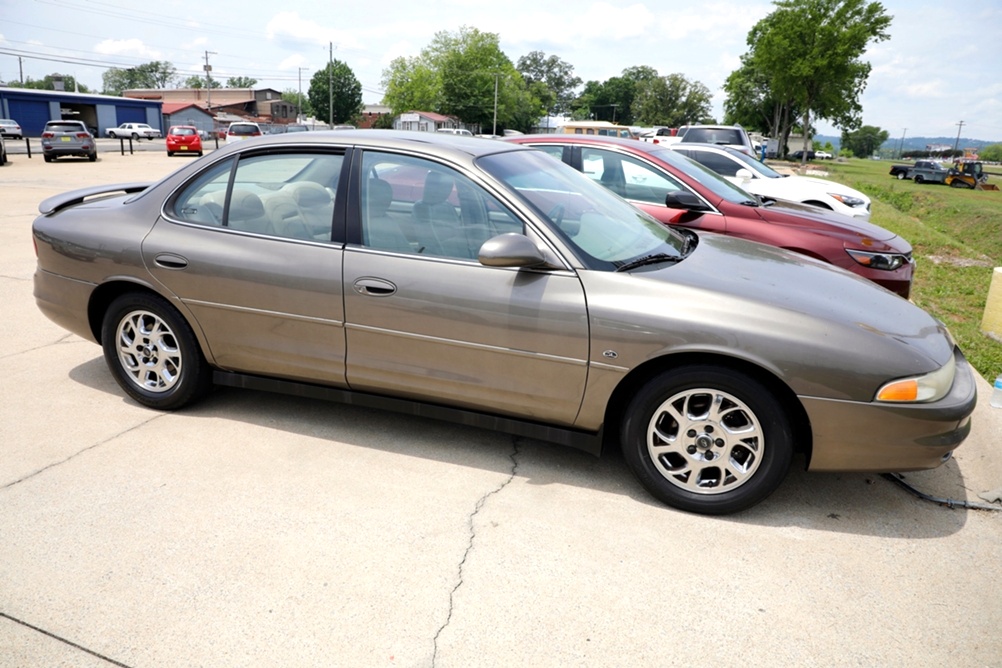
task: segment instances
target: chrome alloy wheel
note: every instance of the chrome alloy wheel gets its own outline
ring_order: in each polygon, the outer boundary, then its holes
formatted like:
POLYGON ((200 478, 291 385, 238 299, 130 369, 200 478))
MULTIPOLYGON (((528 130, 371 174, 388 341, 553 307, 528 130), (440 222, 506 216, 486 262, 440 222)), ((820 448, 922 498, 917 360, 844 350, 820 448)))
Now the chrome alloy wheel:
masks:
POLYGON ((707 388, 692 388, 674 395, 666 401, 654 412, 647 431, 647 449, 651 460, 658 472, 673 485, 692 493, 711 495, 734 490, 751 480, 763 459, 765 445, 764 434, 758 418, 747 405, 729 393, 707 388))
POLYGON ((160 393, 170 391, 180 380, 182 368, 182 355, 176 337, 164 320, 154 313, 148 311, 138 310, 130 312, 120 320, 117 330, 116 341, 119 360, 123 369, 132 382, 149 392, 160 393))

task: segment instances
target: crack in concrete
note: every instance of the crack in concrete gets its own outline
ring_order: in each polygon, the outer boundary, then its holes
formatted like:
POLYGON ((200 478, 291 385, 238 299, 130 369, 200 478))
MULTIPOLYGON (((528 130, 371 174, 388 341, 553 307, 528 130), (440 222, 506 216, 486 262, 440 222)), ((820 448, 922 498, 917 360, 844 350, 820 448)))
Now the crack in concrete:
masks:
POLYGON ((85 341, 73 333, 68 333, 63 335, 55 341, 31 348, 14 352, 0 356, 0 360, 4 360, 10 358, 66 343, 71 339, 77 339, 73 342, 85 341))
POLYGON ((49 637, 93 656, 120 668, 131 668, 126 664, 122 663, 80 645, 29 623, 11 616, 0 611, 0 618, 3 618, 49 637))
POLYGON ((153 421, 163 417, 167 414, 163 413, 154 416, 138 424, 123 430, 103 440, 86 447, 60 461, 49 464, 18 479, 0 486, 0 490, 5 490, 30 479, 52 468, 59 466, 68 462, 91 450, 108 443, 122 436, 147 425, 153 421))
POLYGON ((469 541, 458 566, 458 581, 450 592, 448 613, 445 621, 436 632, 433 639, 433 652, 431 664, 434 668, 437 660, 438 642, 441 633, 450 625, 454 609, 454 601, 456 593, 463 585, 463 572, 468 557, 472 549, 476 537, 475 518, 489 498, 499 493, 512 482, 517 472, 518 464, 517 457, 519 453, 518 446, 518 437, 512 437, 513 450, 509 455, 512 465, 509 476, 495 489, 482 496, 477 502, 473 511, 468 518, 469 541))

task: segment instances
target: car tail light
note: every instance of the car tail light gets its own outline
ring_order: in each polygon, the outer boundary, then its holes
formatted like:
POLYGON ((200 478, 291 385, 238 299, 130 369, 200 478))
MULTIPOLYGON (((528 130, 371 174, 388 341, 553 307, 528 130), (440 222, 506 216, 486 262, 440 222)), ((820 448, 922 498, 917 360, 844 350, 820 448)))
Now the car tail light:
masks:
POLYGON ((86 139, 90 136, 86 133, 78 133, 77 132, 76 137, 80 139, 86 139))
POLYGON ((54 137, 54 133, 50 132, 43 132, 41 136, 43 138, 52 138, 54 137))
POLYGON ((251 136, 261 136, 262 134, 261 132, 257 131, 255 132, 253 132, 251 136))
POLYGON ((655 137, 652 141, 652 143, 657 144, 661 143, 660 142, 660 140, 656 138, 655 137))

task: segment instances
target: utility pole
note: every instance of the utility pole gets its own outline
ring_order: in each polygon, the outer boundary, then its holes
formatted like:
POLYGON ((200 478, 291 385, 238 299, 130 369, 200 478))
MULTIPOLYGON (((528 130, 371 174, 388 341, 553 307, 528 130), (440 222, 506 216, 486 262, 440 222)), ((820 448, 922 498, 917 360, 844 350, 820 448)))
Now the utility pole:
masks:
POLYGON ((302 108, 301 101, 302 103, 302 86, 301 75, 303 70, 307 70, 310 68, 298 67, 299 77, 299 91, 297 99, 297 122, 301 123, 303 119, 301 118, 302 108))
POLYGON ((330 44, 329 60, 328 71, 329 106, 328 112, 330 129, 334 128, 333 119, 333 101, 332 103, 333 96, 332 83, 333 61, 333 46, 331 41, 330 44))
POLYGON ((24 82, 23 67, 23 58, 19 56, 18 55, 19 66, 20 82, 23 87, 24 82))
POLYGON ((959 144, 960 134, 965 123, 962 119, 958 124, 958 131, 957 138, 955 142, 954 151, 954 155, 957 152, 959 144))
POLYGON ((210 52, 206 50, 205 52, 205 65, 202 67, 206 74, 207 104, 206 108, 211 114, 211 74, 212 68, 209 62, 209 55, 219 55, 215 52, 210 52))
POLYGON ((494 108, 493 127, 492 134, 496 135, 497 115, 498 93, 498 81, 500 73, 495 73, 495 80, 494 103, 494 108))
POLYGON ((899 145, 899 153, 898 157, 899 161, 902 158, 903 154, 903 143, 907 129, 906 127, 903 131, 901 141, 899 145))

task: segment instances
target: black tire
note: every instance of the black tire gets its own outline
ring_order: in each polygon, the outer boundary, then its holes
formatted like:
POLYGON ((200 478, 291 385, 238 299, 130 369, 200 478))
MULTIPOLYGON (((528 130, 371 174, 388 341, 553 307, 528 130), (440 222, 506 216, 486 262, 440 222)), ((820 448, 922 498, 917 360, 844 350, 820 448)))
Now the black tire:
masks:
POLYGON ((169 157, 173 157, 174 153, 175 152, 169 151, 167 151, 168 158, 169 157))
POLYGON ((131 135, 131 139, 134 141, 138 141, 139 139, 139 137, 137 133, 133 132, 131 135))
POLYGON ((128 293, 114 300, 105 314, 102 326, 102 345, 106 362, 115 380, 129 396, 142 405, 159 410, 174 410, 195 402, 202 398, 211 388, 211 370, 203 356, 191 328, 179 313, 164 298, 148 293, 128 293))
POLYGON ((639 390, 630 403, 621 427, 621 443, 625 461, 641 484, 660 501, 681 510, 710 515, 728 514, 746 509, 764 500, 779 486, 789 470, 793 452, 793 439, 790 421, 780 402, 766 385, 748 375, 725 367, 693 364, 658 375, 639 390))
POLYGON ((53 161, 54 157, 50 155, 43 155, 43 157, 44 161, 48 163, 53 161))
POLYGON ((94 162, 97 160, 97 153, 95 152, 87 155, 89 161, 94 162))
POLYGON ((907 178, 906 173, 904 172, 898 172, 896 177, 900 180, 903 180, 907 178))
POLYGON ((924 182, 923 176, 919 175, 914 176, 914 180, 916 184, 920 184, 924 182))
POLYGON ((114 132, 109 131, 108 134, 109 138, 113 138, 112 139, 118 138, 116 133, 114 132))

